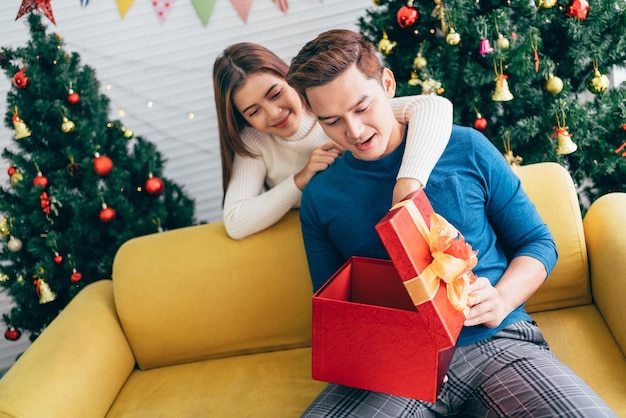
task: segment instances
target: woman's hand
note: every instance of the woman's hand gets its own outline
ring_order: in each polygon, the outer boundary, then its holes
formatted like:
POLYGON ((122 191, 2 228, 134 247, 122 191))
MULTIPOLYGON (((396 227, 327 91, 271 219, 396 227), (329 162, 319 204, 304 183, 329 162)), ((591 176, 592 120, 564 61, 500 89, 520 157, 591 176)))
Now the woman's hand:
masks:
POLYGON ((399 202, 408 195, 408 194, 421 189, 423 186, 419 180, 412 178, 398 178, 394 187, 393 194, 392 206, 399 202))
POLYGON ((343 150, 340 146, 333 142, 329 142, 313 150, 307 164, 301 171, 294 175, 294 181, 297 187, 302 191, 304 188, 315 174, 326 169, 334 162, 336 158, 342 154, 343 150))

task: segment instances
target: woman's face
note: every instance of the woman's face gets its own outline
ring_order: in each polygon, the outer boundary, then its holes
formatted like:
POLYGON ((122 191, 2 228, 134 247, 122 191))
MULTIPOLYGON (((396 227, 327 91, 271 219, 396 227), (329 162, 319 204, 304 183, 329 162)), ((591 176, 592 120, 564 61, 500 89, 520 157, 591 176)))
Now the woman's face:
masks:
POLYGON ((284 79, 268 72, 259 72, 249 76, 243 86, 233 93, 233 101, 236 107, 250 125, 254 128, 265 133, 286 137, 290 136, 296 133, 300 125, 303 112, 303 104, 295 90, 287 84, 284 79))

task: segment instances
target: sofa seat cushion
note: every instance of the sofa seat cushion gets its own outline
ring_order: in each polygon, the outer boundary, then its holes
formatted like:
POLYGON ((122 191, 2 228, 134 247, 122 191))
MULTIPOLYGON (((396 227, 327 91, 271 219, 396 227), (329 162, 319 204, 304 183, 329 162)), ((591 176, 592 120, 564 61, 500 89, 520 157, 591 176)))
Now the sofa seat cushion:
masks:
POLYGON ((311 379, 311 348, 301 348, 209 360, 145 370, 135 370, 130 376, 112 406, 107 417, 201 417, 269 417, 274 418, 299 416, 327 384, 311 379))
POLYGON ((596 306, 592 304, 578 307, 533 313, 532 316, 542 330, 546 339, 555 355, 571 368, 593 388, 616 412, 620 416, 626 416, 626 363, 623 355, 596 306), (613 381, 612 385, 606 384, 613 381))

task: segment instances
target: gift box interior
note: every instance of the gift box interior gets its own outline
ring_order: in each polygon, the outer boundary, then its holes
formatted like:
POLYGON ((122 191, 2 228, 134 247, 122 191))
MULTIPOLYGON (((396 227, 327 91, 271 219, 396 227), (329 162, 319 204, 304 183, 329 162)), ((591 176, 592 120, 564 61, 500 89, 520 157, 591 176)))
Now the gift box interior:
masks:
MULTIPOLYGON (((391 261, 353 257, 313 297, 313 324, 312 375, 314 379, 358 388, 429 401, 435 400, 454 352, 454 341, 450 341, 446 348, 441 348, 435 338, 439 333, 426 332, 427 325, 420 314, 420 308, 414 305, 391 261)), ((445 286, 442 286, 435 299, 445 298, 445 286)), ((429 308, 424 305, 422 310, 425 315, 429 308)))
POLYGON ((420 274, 433 260, 425 235, 429 232, 417 227, 416 216, 428 220, 433 212, 425 194, 421 192, 410 196, 412 207, 401 207, 390 212, 376 227, 393 261, 356 257, 351 258, 313 295, 312 375, 313 379, 369 390, 434 402, 454 353, 455 344, 465 319, 463 312, 455 308, 449 300, 446 282, 437 280, 435 286, 423 284, 420 274))

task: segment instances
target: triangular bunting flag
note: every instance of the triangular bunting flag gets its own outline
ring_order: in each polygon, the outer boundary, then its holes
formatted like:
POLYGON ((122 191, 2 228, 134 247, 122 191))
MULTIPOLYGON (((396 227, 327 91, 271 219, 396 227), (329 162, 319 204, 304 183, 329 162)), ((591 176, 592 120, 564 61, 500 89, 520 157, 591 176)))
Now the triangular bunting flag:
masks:
POLYGON ((175 1, 176 0, 152 0, 152 3, 156 12, 157 16, 161 23, 164 23, 167 16, 171 10, 175 1))
POLYGON ((216 0, 192 0, 192 4, 194 5, 195 9, 203 24, 205 26, 207 25, 211 15, 216 2, 216 0))
POLYGON ((17 20, 25 14, 29 12, 34 11, 41 10, 45 15, 52 23, 56 25, 55 19, 51 8, 50 1, 52 0, 23 0, 15 20, 17 20))
POLYGON ((288 10, 288 0, 272 0, 273 2, 278 4, 279 9, 284 13, 286 13, 288 10))
POLYGON ((119 13, 121 18, 124 18, 125 15, 128 11, 134 2, 134 0, 116 0, 116 1, 118 8, 119 13))
POLYGON ((247 21, 252 2, 252 0, 231 0, 231 2, 237 12, 243 21, 247 23, 247 21))

